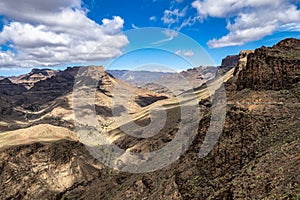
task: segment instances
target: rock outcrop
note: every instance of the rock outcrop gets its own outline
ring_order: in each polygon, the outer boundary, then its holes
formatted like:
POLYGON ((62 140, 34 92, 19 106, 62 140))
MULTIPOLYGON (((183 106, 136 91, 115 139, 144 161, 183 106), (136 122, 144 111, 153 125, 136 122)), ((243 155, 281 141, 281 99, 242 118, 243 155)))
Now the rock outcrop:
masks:
POLYGON ((234 77, 235 76, 241 71, 245 68, 248 60, 248 55, 255 52, 253 51, 255 50, 244 50, 239 53, 239 58, 237 63, 236 66, 234 73, 234 77))
POLYGON ((232 67, 236 66, 239 61, 240 56, 238 55, 230 55, 232 56, 228 56, 222 60, 222 64, 220 65, 223 67, 232 67))
POLYGON ((263 46, 262 48, 256 49, 254 53, 250 53, 247 57, 247 61, 246 65, 243 64, 241 65, 243 69, 238 73, 237 86, 238 89, 241 90, 245 88, 249 88, 255 90, 277 90, 284 89, 289 87, 300 80, 300 40, 294 39, 287 39, 280 42, 272 47, 268 48, 263 46))

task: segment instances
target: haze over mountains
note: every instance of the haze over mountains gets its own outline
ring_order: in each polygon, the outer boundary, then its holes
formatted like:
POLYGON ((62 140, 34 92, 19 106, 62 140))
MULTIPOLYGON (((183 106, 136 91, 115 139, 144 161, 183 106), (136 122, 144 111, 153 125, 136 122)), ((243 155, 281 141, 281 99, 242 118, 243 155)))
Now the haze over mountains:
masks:
MULTIPOLYGON (((223 60, 221 67, 199 67, 175 74, 147 72, 105 71, 103 67, 91 66, 84 71, 89 77, 101 77, 97 82, 94 106, 97 116, 112 143, 130 152, 151 152, 163 147, 174 139, 179 128, 182 117, 178 97, 183 98, 183 107, 188 107, 190 102, 197 101, 201 114, 197 134, 186 152, 172 164, 162 169, 153 172, 134 174, 111 169, 95 159, 80 141, 77 135, 73 107, 73 97, 74 84, 81 84, 76 77, 80 68, 75 67, 60 71, 36 69, 29 73, 18 77, 4 78, 0 82, 0 199, 183 199, 298 199, 300 192, 300 113, 300 39, 286 39, 271 47, 264 47, 249 51, 243 51, 238 55, 228 57, 223 60), (125 133, 115 121, 115 117, 112 111, 112 99, 115 95, 114 88, 119 84, 123 85, 124 93, 133 93, 133 97, 120 110, 120 115, 127 110, 135 123, 146 127, 150 122, 150 112, 151 108, 166 109, 167 121, 157 135, 149 138, 136 138, 125 133), (199 151, 209 128, 212 115, 213 103, 205 82, 218 86, 220 82, 224 82, 226 94, 226 117, 222 133, 216 145, 206 157, 200 158, 199 151), (185 90, 182 82, 186 79, 192 90, 185 90), (153 82, 154 77, 158 83, 153 82)), ((91 110, 91 104, 81 109, 83 116, 91 110)), ((220 88, 216 88, 216 93, 220 92, 220 88)), ((84 101, 87 96, 81 96, 84 101)))

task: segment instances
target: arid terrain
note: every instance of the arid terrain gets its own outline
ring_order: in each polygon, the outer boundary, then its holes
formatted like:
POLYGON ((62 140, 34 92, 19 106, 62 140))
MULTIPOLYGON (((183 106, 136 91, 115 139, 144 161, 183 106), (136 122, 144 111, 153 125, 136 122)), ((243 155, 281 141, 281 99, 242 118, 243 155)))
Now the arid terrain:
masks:
MULTIPOLYGON (((35 69, 28 74, 16 77, 0 77, 0 199, 160 199, 300 199, 300 51, 300 40, 288 38, 271 47, 263 47, 249 51, 242 51, 240 55, 230 56, 224 59, 221 67, 199 67, 176 74, 168 74, 160 77, 167 87, 163 87, 158 84, 134 85, 118 79, 105 71, 103 67, 90 66, 86 68, 87 76, 97 79, 94 109, 99 120, 113 144, 131 152, 150 152, 161 148, 174 139, 182 119, 180 106, 188 107, 190 102, 197 101, 201 116, 197 133, 189 148, 173 163, 159 170, 145 173, 130 173, 112 169, 106 166, 92 156, 76 133, 76 119, 73 107, 73 95, 74 85, 79 85, 77 75, 80 67, 70 67, 63 71, 35 69), (126 106, 120 108, 120 113, 127 109, 134 123, 144 126, 150 123, 150 109, 155 108, 165 108, 167 115, 166 123, 156 136, 145 138, 136 138, 125 133, 116 122, 112 107, 112 98, 116 95, 113 88, 121 83, 124 93, 133 93, 126 106), (224 83, 226 94, 226 116, 224 126, 219 139, 207 156, 199 157, 199 151, 209 128, 212 115, 213 99, 206 85, 213 85, 215 90, 213 96, 219 92, 221 83, 224 83), (188 81, 193 90, 185 90, 181 88, 181 77, 188 81), (172 92, 167 88, 177 83, 172 92), (179 105, 179 96, 185 104, 179 105)), ((82 108, 82 116, 90 110, 90 105, 82 108)), ((82 95, 81 99, 85 101, 87 97, 82 95)))

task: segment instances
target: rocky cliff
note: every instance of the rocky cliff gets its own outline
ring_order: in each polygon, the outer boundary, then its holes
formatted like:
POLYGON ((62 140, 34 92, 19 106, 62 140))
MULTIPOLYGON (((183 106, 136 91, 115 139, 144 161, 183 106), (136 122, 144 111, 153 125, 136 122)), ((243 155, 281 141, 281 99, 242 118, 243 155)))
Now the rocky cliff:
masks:
POLYGON ((300 78, 300 40, 296 39, 287 39, 280 42, 272 47, 262 47, 258 49, 253 53, 250 53, 247 57, 248 60, 243 70, 239 73, 237 82, 237 86, 239 90, 246 88, 257 90, 277 90, 284 89, 289 87, 293 84, 299 82, 300 78))
POLYGON ((236 66, 239 60, 239 55, 230 55, 232 56, 228 56, 222 60, 221 66, 226 67, 232 67, 236 66))

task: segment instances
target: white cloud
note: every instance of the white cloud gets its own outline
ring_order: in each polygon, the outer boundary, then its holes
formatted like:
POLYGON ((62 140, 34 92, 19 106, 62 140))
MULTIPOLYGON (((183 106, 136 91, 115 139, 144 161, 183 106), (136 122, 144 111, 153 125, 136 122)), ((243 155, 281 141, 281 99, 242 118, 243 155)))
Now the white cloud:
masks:
POLYGON ((177 9, 171 10, 166 10, 164 11, 164 15, 161 19, 164 23, 169 25, 170 27, 173 23, 174 24, 179 22, 181 18, 185 17, 188 7, 186 7, 181 10, 177 9))
POLYGON ((291 23, 287 24, 280 26, 279 30, 284 31, 295 31, 300 32, 300 23, 291 23))
POLYGON ((148 19, 151 21, 156 21, 157 20, 156 16, 152 16, 148 19))
POLYGON ((8 67, 14 64, 14 58, 13 60, 14 55, 10 52, 8 53, 4 53, 0 52, 0 66, 7 67, 8 67))
POLYGON ((200 18, 204 19, 208 17, 213 17, 233 19, 233 23, 229 20, 226 28, 230 31, 228 34, 218 39, 213 39, 208 42, 209 47, 216 48, 230 46, 240 45, 261 39, 265 36, 270 35, 276 31, 287 26, 289 24, 294 24, 293 28, 300 24, 300 12, 293 3, 293 0, 232 0, 228 1, 220 0, 197 0, 192 3, 192 7, 196 8, 200 18))
POLYGON ((180 56, 190 57, 194 56, 194 52, 191 50, 178 50, 174 53, 180 56))
POLYGON ((187 26, 191 26, 195 24, 197 22, 201 20, 201 19, 202 18, 197 15, 193 15, 195 16, 190 15, 188 18, 186 17, 188 12, 190 8, 190 6, 185 6, 183 9, 180 5, 179 7, 181 8, 173 8, 176 7, 175 2, 180 3, 181 3, 185 0, 175 0, 170 3, 170 8, 164 11, 164 16, 160 19, 162 20, 164 24, 168 25, 168 28, 171 28, 177 31, 179 31, 183 28, 187 26))
POLYGON ((71 63, 81 63, 106 59, 114 57, 122 54, 121 49, 129 43, 122 31, 124 20, 116 15, 113 19, 103 19, 102 24, 98 24, 87 17, 87 11, 81 5, 81 0, 53 0, 49 1, 29 0, 25 1, 11 0, 2 0, 0 3, 0 15, 4 16, 12 22, 4 25, 3 29, 0 33, 0 45, 10 44, 10 50, 6 51, 0 51, 0 67, 14 66, 23 67, 48 66, 61 65, 71 63))

